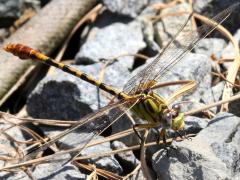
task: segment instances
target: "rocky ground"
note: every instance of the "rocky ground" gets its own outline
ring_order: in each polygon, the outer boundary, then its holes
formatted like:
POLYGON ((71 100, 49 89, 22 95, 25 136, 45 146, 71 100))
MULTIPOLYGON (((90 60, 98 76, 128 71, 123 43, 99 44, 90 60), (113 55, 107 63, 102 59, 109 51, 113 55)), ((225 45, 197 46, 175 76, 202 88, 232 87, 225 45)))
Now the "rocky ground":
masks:
MULTIPOLYGON (((166 3, 162 0, 136 0, 120 1, 102 0, 106 8, 97 18, 93 24, 85 26, 78 36, 80 47, 74 58, 74 67, 98 79, 104 70, 103 82, 121 90, 130 78, 153 61, 158 53, 167 43, 184 23, 189 16, 185 14, 166 16, 161 20, 155 22, 148 17, 152 17, 189 10, 190 6, 185 1, 157 11, 153 4, 166 3), (146 62, 133 56, 125 56, 137 53, 141 53, 150 58, 146 62), (116 59, 104 68, 104 62, 115 58, 116 59), (121 57, 118 55, 126 55, 121 57)), ((185 129, 188 134, 197 134, 190 140, 185 140, 181 142, 173 142, 172 144, 176 149, 167 154, 165 150, 158 146, 148 149, 147 161, 153 177, 161 179, 239 179, 240 173, 240 122, 238 101, 230 104, 230 113, 219 112, 219 107, 210 109, 214 116, 211 120, 202 114, 195 116, 187 116, 185 121, 186 125, 185 129)), ((79 120, 88 114, 96 111, 101 107, 108 105, 110 96, 91 85, 71 75, 56 70, 53 74, 44 77, 30 94, 27 100, 26 109, 28 115, 34 118, 39 118, 69 120, 79 120)), ((184 105, 183 111, 187 111, 200 106, 221 100, 225 82, 213 76, 211 72, 225 72, 232 62, 220 64, 213 60, 213 54, 216 59, 227 58, 234 58, 233 46, 222 36, 216 33, 214 35, 206 38, 202 41, 162 78, 162 82, 181 80, 194 80, 197 84, 197 90, 177 100, 179 101, 190 101, 195 103, 184 105)), ((122 176, 126 175, 135 169, 140 162, 136 152, 129 152, 112 155, 103 158, 97 157, 85 160, 88 163, 94 163, 97 168, 101 168, 122 176)), ((37 179, 86 179, 86 172, 80 171, 75 165, 69 164, 64 166, 57 162, 37 165, 30 173, 37 179)), ((193 7, 196 12, 211 17, 232 4, 239 1, 211 0, 207 1, 193 1, 193 7)), ((83 150, 82 155, 114 150, 137 144, 136 135, 132 135, 117 141, 113 141, 94 146, 83 150)), ((17 18, 21 12, 20 2, 12 3, 0 3, 0 19, 5 19, 7 23, 12 17, 17 18)), ((58 147, 71 148, 83 142, 86 132, 77 131, 72 133, 58 142, 58 147)), ((240 19, 239 13, 233 13, 224 25, 230 30, 240 45, 240 27, 239 23, 240 19)), ((131 122, 124 116, 111 126, 111 133, 117 133, 132 127, 131 122)), ((62 132, 62 128, 53 128, 45 126, 37 126, 38 130, 51 137, 62 132)), ((1 172, 1 179, 28 179, 28 175, 22 172, 11 174, 13 173, 1 172)), ((156 91, 166 98, 175 91, 176 87, 169 87, 156 91)), ((13 136, 24 140, 22 133, 12 129, 9 133, 13 136)), ((131 179, 144 179, 143 173, 140 169, 131 179)), ((32 1, 32 7, 40 8, 41 1, 32 1)), ((112 111, 106 119, 111 119, 117 115, 112 111)), ((185 29, 191 29, 193 25, 190 21, 185 29)), ((10 143, 3 140, 1 144, 10 143)), ((179 43, 184 45, 183 38, 179 43)), ((0 31, 6 33, 6 28, 0 31)), ((103 135, 96 138, 103 139, 103 135)), ((5 27, 10 25, 0 24, 5 27)))

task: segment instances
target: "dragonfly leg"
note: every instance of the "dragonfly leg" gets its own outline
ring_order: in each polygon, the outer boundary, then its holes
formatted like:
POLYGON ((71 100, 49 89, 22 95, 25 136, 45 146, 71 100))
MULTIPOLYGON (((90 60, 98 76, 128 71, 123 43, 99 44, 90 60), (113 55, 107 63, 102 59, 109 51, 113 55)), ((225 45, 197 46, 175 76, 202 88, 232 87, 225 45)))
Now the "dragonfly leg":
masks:
POLYGON ((157 124, 153 123, 153 124, 148 123, 150 124, 135 124, 133 125, 133 129, 135 133, 142 142, 142 138, 140 134, 136 129, 136 128, 143 129, 147 129, 151 128, 156 127, 157 124))
POLYGON ((170 150, 174 150, 175 152, 176 148, 171 145, 172 144, 167 143, 166 138, 166 129, 163 129, 163 127, 160 131, 158 138, 159 138, 158 143, 159 145, 160 139, 161 138, 162 138, 164 147, 163 146, 164 151, 166 151, 168 158, 170 156, 169 152, 170 150))
POLYGON ((176 131, 177 135, 178 133, 178 136, 182 137, 180 138, 182 139, 192 140, 192 138, 187 136, 187 134, 185 130, 183 130, 183 133, 179 131, 176 131))
POLYGON ((136 126, 137 128, 138 124, 134 124, 133 127, 134 132, 138 137, 140 140, 140 141, 144 141, 143 140, 141 136, 137 130, 136 131, 136 126))

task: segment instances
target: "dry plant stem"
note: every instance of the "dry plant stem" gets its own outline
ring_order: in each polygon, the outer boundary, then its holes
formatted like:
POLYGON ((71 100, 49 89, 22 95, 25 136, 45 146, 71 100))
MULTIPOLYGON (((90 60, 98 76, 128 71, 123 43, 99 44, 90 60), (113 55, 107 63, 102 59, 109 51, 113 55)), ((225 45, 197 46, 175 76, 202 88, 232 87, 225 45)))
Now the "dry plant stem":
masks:
POLYGON ((159 10, 172 7, 176 5, 178 3, 182 3, 185 1, 183 0, 175 0, 168 3, 164 3, 160 2, 159 3, 155 3, 152 5, 151 5, 155 10, 159 10))
POLYGON ((137 174, 141 168, 141 164, 139 163, 135 169, 133 171, 123 178, 125 180, 127 180, 131 178, 129 177, 133 177, 132 176, 137 174))
POLYGON ((95 167, 94 169, 90 175, 88 175, 87 180, 97 180, 98 179, 97 176, 97 172, 95 167))
MULTIPOLYGON (((72 30, 68 36, 65 40, 55 59, 55 60, 59 62, 62 58, 72 37, 81 26, 86 22, 90 20, 92 22, 94 22, 96 18, 96 17, 102 8, 104 6, 101 4, 99 4, 96 6, 81 19, 79 21, 72 30)), ((55 68, 54 67, 50 67, 48 71, 48 74, 51 74, 55 68)))
MULTIPOLYGON (((73 0, 69 1, 63 0, 53 0, 45 6, 42 10, 19 29, 11 36, 5 40, 4 45, 5 45, 9 42, 16 42, 24 44, 28 44, 30 46, 40 50, 45 54, 49 54, 55 50, 59 46, 75 25, 78 21, 80 19, 98 2, 95 0, 73 0)), ((19 80, 21 75, 25 73, 27 70, 33 63, 32 61, 22 61, 16 60, 19 58, 6 54, 1 47, 0 50, 0 100, 5 96, 15 83, 19 80)), ((3 103, 3 101, 0 102, 3 103)))
POLYGON ((90 171, 96 171, 97 174, 102 176, 106 178, 107 179, 116 180, 120 180, 124 179, 120 176, 108 171, 98 168, 95 167, 95 165, 91 165, 91 164, 88 165, 77 162, 74 163, 74 164, 79 167, 85 169, 89 170, 90 171))
POLYGON ((206 110, 213 107, 221 105, 225 103, 230 103, 228 102, 234 101, 240 99, 240 93, 238 94, 233 96, 227 99, 219 101, 218 102, 203 106, 195 110, 193 110, 189 111, 183 114, 188 115, 190 115, 195 114, 202 111, 206 110))
MULTIPOLYGON (((191 20, 192 29, 197 29, 197 25, 195 20, 193 16, 192 15, 191 20)), ((189 7, 190 11, 190 12, 194 12, 193 8, 193 4, 192 0, 188 0, 188 2, 190 9, 189 7)))
POLYGON ((210 73, 218 77, 219 77, 230 84, 234 87, 240 87, 240 85, 236 84, 234 84, 230 82, 225 78, 223 74, 212 72, 210 73))
MULTIPOLYGON (((229 68, 228 70, 228 74, 226 78, 227 80, 228 81, 225 85, 222 98, 224 100, 228 99, 232 94, 232 85, 229 83, 228 82, 231 82, 233 85, 240 65, 240 57, 238 44, 229 31, 225 29, 222 25, 218 25, 216 28, 219 32, 223 34, 224 36, 230 40, 233 45, 235 53, 235 57, 233 62, 229 68)), ((194 14, 194 17, 198 19, 211 26, 214 26, 215 23, 211 21, 207 18, 203 16, 198 14, 194 14)), ((221 111, 228 111, 228 103, 226 103, 221 105, 221 111)))
POLYGON ((14 122, 11 122, 8 118, 8 121, 14 124, 19 123, 27 123, 40 124, 52 126, 68 127, 72 126, 72 125, 77 123, 77 121, 67 121, 59 120, 43 119, 26 118, 17 117, 8 113, 0 111, 0 116, 5 116, 9 118, 13 118, 14 120, 14 122))
MULTIPOLYGON (((48 162, 49 161, 56 156, 58 156, 69 153, 74 152, 80 151, 79 150, 79 148, 74 148, 69 150, 58 152, 56 154, 31 160, 17 164, 15 164, 0 168, 0 172, 1 171, 5 170, 4 171, 17 168, 24 166, 29 166, 39 164, 44 162, 48 162)), ((145 145, 143 146, 148 147, 154 145, 156 145, 156 141, 152 142, 145 145)), ((132 150, 139 149, 140 147, 140 145, 138 145, 133 147, 132 147, 127 151, 132 150)), ((168 140, 167 138, 167 143, 171 143, 173 140, 173 138, 169 138, 168 140)), ((194 134, 190 134, 186 137, 193 137, 196 135, 194 134)), ((79 158, 75 158, 75 160, 82 159, 86 159, 82 157, 77 157, 79 158)), ((176 141, 180 141, 183 139, 181 138, 177 138, 176 141)), ((161 144, 164 142, 160 141, 161 144)), ((96 155, 92 155, 93 157, 96 155)), ((120 152, 125 152, 123 151, 122 151, 120 152)), ((88 145, 87 147, 89 147, 88 145)))
MULTIPOLYGON (((136 150, 140 149, 140 145, 136 145, 134 146, 128 147, 116 150, 108 151, 101 153, 95 153, 84 156, 77 157, 76 160, 83 160, 91 158, 104 157, 116 154, 125 152, 130 151, 136 150)), ((144 147, 147 147, 157 145, 156 141, 152 142, 151 142, 144 145, 144 147)), ((167 140, 168 143, 170 143, 174 140, 170 138, 170 139, 167 140)), ((187 136, 189 137, 196 136, 192 134, 191 134, 187 136)), ((163 140, 162 142, 161 140, 159 144, 163 144, 163 140)), ((183 139, 177 139, 179 141, 183 139)))
POLYGON ((235 60, 231 58, 222 58, 218 60, 217 61, 218 64, 222 64, 226 62, 233 62, 235 60))
POLYGON ((150 171, 147 165, 145 155, 145 142, 147 138, 149 131, 150 130, 146 129, 144 135, 142 137, 140 148, 140 154, 141 168, 145 178, 149 180, 153 180, 153 178, 150 173, 150 171))
POLYGON ((151 16, 150 18, 153 22, 154 23, 158 22, 159 20, 165 18, 165 17, 174 16, 179 16, 185 14, 189 14, 192 12, 188 11, 178 11, 180 12, 172 13, 168 13, 161 15, 155 16, 151 16))

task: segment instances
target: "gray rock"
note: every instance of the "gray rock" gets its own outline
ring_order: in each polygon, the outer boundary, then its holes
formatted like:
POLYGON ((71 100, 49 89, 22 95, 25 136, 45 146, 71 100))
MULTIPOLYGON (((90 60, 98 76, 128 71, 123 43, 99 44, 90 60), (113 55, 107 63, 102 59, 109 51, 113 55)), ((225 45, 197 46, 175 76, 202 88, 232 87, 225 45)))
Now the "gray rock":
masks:
MULTIPOLYGON (((160 21, 156 23, 155 29, 156 36, 156 40, 158 44, 162 47, 164 47, 175 35, 183 25, 184 25, 187 20, 189 16, 188 14, 181 14, 183 15, 175 16, 167 16, 160 21)), ((174 13, 181 11, 188 11, 190 6, 186 3, 181 3, 181 4, 174 6, 170 8, 163 9, 161 12, 161 15, 169 14, 174 13)), ((181 32, 179 36, 178 35, 179 40, 176 41, 180 44, 184 42, 184 36, 186 40, 186 38, 188 34, 192 29, 191 21, 189 21, 182 32, 181 32)))
POLYGON ((82 179, 82 180, 87 178, 87 175, 80 173, 80 171, 74 166, 69 164, 64 166, 63 167, 61 163, 47 163, 43 164, 40 164, 35 167, 33 173, 32 173, 35 178, 38 179, 46 180, 49 179, 59 180, 76 179, 82 179))
POLYGON ((124 0, 126 1, 118 0, 113 1, 111 0, 103 0, 104 5, 112 12, 114 12, 120 14, 127 15, 132 17, 136 17, 147 4, 148 2, 148 0, 124 0))
POLYGON ((202 40, 201 40, 195 49, 194 49, 196 53, 203 54, 204 54, 210 57, 210 56, 214 54, 217 58, 220 58, 222 54, 222 50, 225 48, 226 44, 226 43, 223 39, 217 38, 206 38, 202 40))
POLYGON ((239 142, 240 134, 240 119, 232 114, 225 113, 221 113, 209 122, 208 126, 204 129, 195 137, 190 141, 174 142, 173 144, 177 149, 170 152, 169 158, 166 154, 166 151, 161 150, 153 155, 152 164, 154 169, 157 174, 158 178, 169 179, 238 179, 239 175, 239 170, 240 166, 238 162, 239 162, 240 154, 239 142))
MULTIPOLYGON (((224 83, 223 81, 210 88, 211 89, 206 89, 206 90, 202 96, 201 99, 204 104, 208 104, 219 101, 222 95, 224 87, 224 83)), ((213 107, 208 110, 210 110, 215 113, 217 112, 217 107, 213 107)))
POLYGON ((7 27, 11 26, 14 21, 20 16, 20 12, 22 4, 22 1, 20 0, 9 1, 7 0, 1 0, 0 3, 0 19, 1 23, 0 27, 7 27))
POLYGON ((155 29, 152 21, 149 20, 149 17, 154 16, 158 15, 157 14, 156 10, 151 6, 147 6, 138 17, 137 19, 142 23, 142 29, 145 42, 147 43, 147 47, 149 47, 153 50, 159 52, 160 52, 160 48, 158 44, 155 41, 155 29))
MULTIPOLYGON (((133 168, 137 168, 135 167, 140 163, 138 159, 136 159, 136 158, 132 151, 126 151, 128 152, 119 153, 115 155, 116 158, 122 166, 123 167, 125 171, 123 172, 128 173, 129 173, 135 169, 133 168)), ((125 144, 119 141, 115 141, 111 144, 111 148, 114 150, 118 150, 128 147, 125 144)))
MULTIPOLYGON (((141 27, 141 23, 136 21, 128 24, 115 23, 106 27, 101 29, 93 28, 89 34, 86 43, 83 44, 80 50, 77 54, 75 58, 77 63, 86 63, 97 62, 102 58, 106 59, 110 59, 120 55, 127 54, 134 54, 146 47, 145 41, 144 43, 143 38, 141 27)), ((132 56, 126 56, 117 58, 123 66, 127 66, 128 68, 132 68, 134 57, 132 56)))
POLYGON ((222 82, 220 82, 214 86, 212 87, 212 91, 213 97, 215 102, 219 101, 223 93, 224 85, 225 84, 222 80, 222 82))
MULTIPOLYGON (((200 102, 201 98, 205 91, 211 88, 211 62, 207 57, 207 56, 199 54, 190 53, 184 57, 177 65, 170 69, 170 71, 165 76, 161 78, 161 82, 168 82, 180 80, 193 80, 196 82, 197 86, 195 91, 186 95, 182 98, 180 98, 180 102, 182 100, 189 100, 193 102, 200 102)), ((171 86, 164 88, 160 89, 157 91, 162 97, 166 98, 178 89, 177 88, 176 86, 171 86)), ((189 108, 187 109, 191 108, 186 105, 182 107, 187 107, 189 108)), ((186 109, 185 108, 182 110, 186 111, 186 109)))
MULTIPOLYGON (((86 178, 84 174, 81 174, 75 166, 68 164, 64 164, 72 157, 73 157, 79 153, 80 152, 72 152, 70 157, 70 154, 57 155, 52 159, 51 159, 49 163, 48 163, 37 165, 33 172, 33 175, 38 178, 37 179, 41 178, 46 179, 58 178, 62 178, 70 176, 69 178, 80 178, 84 179, 86 178)), ((91 158, 83 160, 81 161, 88 164, 89 163, 94 164, 99 168, 107 170, 112 172, 115 173, 121 174, 123 170, 122 169, 122 168, 118 162, 114 157, 112 154, 111 156, 99 157, 91 158)), ((87 156, 93 154, 102 153, 106 152, 111 151, 110 145, 109 141, 105 143, 86 148, 81 151, 81 156, 87 156)), ((73 146, 75 142, 79 142, 83 143, 84 140, 88 141, 87 139, 87 135, 85 132, 85 138, 83 132, 81 132, 78 136, 77 138, 75 135, 75 139, 68 139, 64 143, 68 142, 67 141, 72 143, 71 146, 73 146)), ((63 144, 64 139, 59 147, 62 151, 64 147, 66 151, 67 146, 69 151, 70 144, 63 144)), ((104 138, 99 136, 94 139, 101 139, 104 138)))
POLYGON ((26 173, 22 171, 16 172, 6 172, 2 171, 1 173, 0 171, 0 178, 6 180, 14 180, 18 179, 25 180, 30 180, 32 179, 28 176, 27 175, 26 173))
MULTIPOLYGON (((97 166, 96 167, 107 170, 114 173, 120 174, 124 171, 123 170, 121 166, 117 160, 115 159, 113 155, 109 155, 111 156, 99 157, 93 158, 85 160, 83 160, 87 162, 85 163, 93 163, 97 166)), ((91 154, 102 153, 111 151, 110 143, 108 142, 106 142, 104 143, 90 147, 89 147, 85 149, 81 152, 81 156, 89 155, 91 154)), ((97 138, 101 138, 99 135, 97 138)))
POLYGON ((186 116, 185 119, 185 130, 187 133, 188 134, 197 133, 203 129, 207 126, 209 120, 207 119, 200 118, 191 116, 186 116))
MULTIPOLYGON (((64 119, 68 119, 77 120, 89 113, 93 111, 98 110, 98 106, 102 107, 106 105, 109 101, 109 95, 101 91, 100 92, 100 102, 98 96, 98 89, 94 86, 78 78, 60 71, 56 71, 53 75, 47 77, 42 80, 31 94, 28 99, 27 106, 27 110, 30 116, 37 118, 64 119)), ((115 63, 107 67, 105 73, 103 82, 109 84, 120 90, 129 75, 129 73, 126 67, 122 66, 120 62, 115 62, 115 63)), ((101 64, 93 64, 95 65, 81 66, 73 66, 79 69, 88 74, 93 75, 97 79, 99 78, 99 74, 102 69, 101 64)))
MULTIPOLYGON (((3 120, 0 120, 5 123, 1 123, 0 128, 1 129, 0 140, 1 149, 0 150, 0 156, 7 157, 15 159, 19 158, 19 155, 22 155, 17 153, 17 150, 22 150, 27 147, 26 146, 25 144, 20 144, 16 142, 21 141, 25 141, 27 140, 24 135, 20 128, 16 126, 12 128, 13 124, 7 123, 3 120)), ((13 163, 11 160, 10 162, 6 161, 6 162, 1 159, 0 162, 0 167, 6 166, 9 163, 13 163)), ((15 175, 18 176, 18 174, 15 175)), ((12 119, 11 121, 13 121, 12 119)))

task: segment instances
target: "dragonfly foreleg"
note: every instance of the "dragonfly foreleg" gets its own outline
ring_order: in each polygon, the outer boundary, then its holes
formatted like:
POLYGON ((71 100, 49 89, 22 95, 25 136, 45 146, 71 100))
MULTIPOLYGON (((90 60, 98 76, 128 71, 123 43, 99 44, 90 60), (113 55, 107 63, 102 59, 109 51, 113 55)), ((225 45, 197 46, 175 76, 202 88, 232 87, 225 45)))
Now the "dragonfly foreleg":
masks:
POLYGON ((149 129, 157 126, 157 124, 153 123, 151 124, 134 124, 133 126, 133 130, 140 140, 141 142, 143 140, 140 134, 137 130, 138 129, 149 129))

